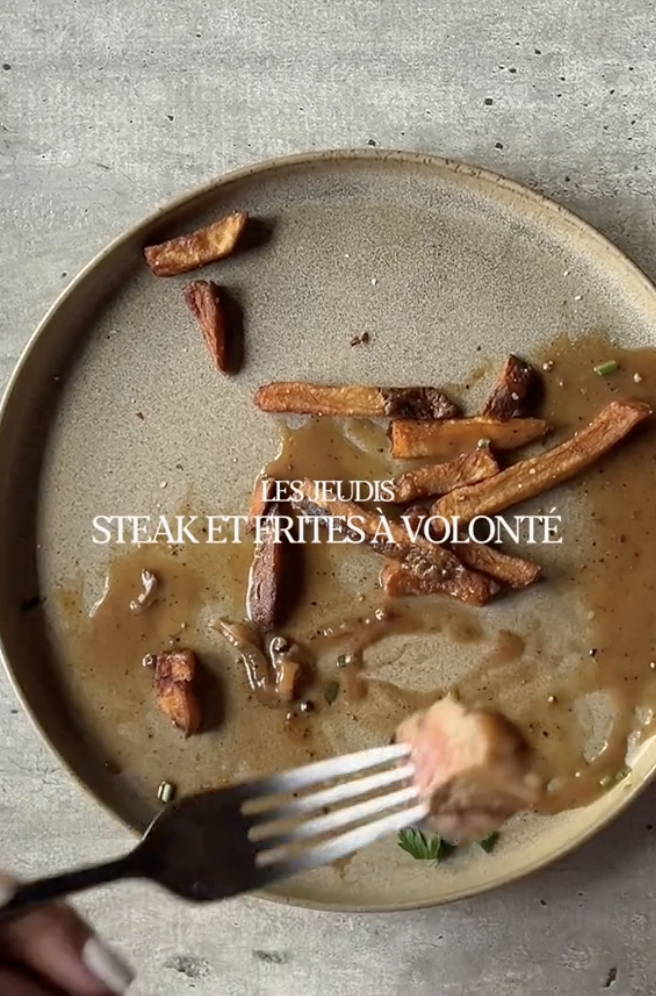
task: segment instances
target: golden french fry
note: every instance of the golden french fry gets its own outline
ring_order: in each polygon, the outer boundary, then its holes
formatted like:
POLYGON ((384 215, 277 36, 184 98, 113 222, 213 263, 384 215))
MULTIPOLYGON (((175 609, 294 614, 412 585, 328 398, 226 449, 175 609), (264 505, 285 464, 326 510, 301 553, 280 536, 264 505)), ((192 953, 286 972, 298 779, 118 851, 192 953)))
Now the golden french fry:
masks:
POLYGON ((474 483, 492 476, 500 471, 498 463, 488 449, 478 449, 471 453, 464 454, 451 461, 423 466, 400 475, 393 482, 393 500, 400 503, 443 494, 459 486, 474 483))
POLYGON ((537 382, 536 372, 528 363, 514 355, 510 354, 495 386, 481 414, 500 419, 506 419, 522 414, 522 405, 537 382))
POLYGON ((304 514, 334 521, 335 532, 354 536, 354 525, 362 530, 363 540, 372 550, 382 556, 400 563, 419 578, 433 585, 433 589, 468 603, 478 605, 485 605, 499 589, 492 579, 467 569, 450 550, 421 538, 413 541, 402 524, 369 511, 355 503, 339 501, 334 495, 326 494, 312 481, 306 480, 300 484, 301 499, 293 499, 292 504, 304 514))
POLYGON ((160 709, 187 737, 198 731, 201 721, 200 706, 194 690, 193 685, 197 670, 197 656, 190 650, 178 649, 159 653, 150 657, 148 661, 154 668, 155 686, 157 703, 160 709))
POLYGON ((235 250, 239 238, 249 217, 246 212, 234 212, 201 229, 177 237, 157 245, 146 247, 143 254, 151 270, 156 276, 174 276, 199 268, 228 256, 235 250))
POLYGON ((275 489, 276 482, 274 478, 268 477, 259 477, 255 483, 251 496, 246 527, 246 533, 252 533, 256 528, 256 524, 258 519, 267 514, 275 489))
POLYGON ((539 455, 517 463, 490 479, 456 489, 438 500, 432 507, 432 515, 448 518, 458 516, 460 523, 465 523, 480 515, 494 515, 522 501, 532 498, 569 479, 592 464, 625 437, 633 428, 652 414, 650 407, 644 403, 627 400, 615 400, 606 406, 588 426, 563 443, 539 455))
POLYGON ((391 422, 390 433, 393 457, 401 459, 421 458, 450 459, 462 453, 473 452, 482 441, 494 450, 512 450, 525 445, 543 436, 548 431, 549 425, 543 419, 533 418, 500 420, 484 416, 436 421, 431 422, 400 419, 391 422))
POLYGON ((467 567, 481 572, 513 588, 523 588, 534 582, 540 575, 542 570, 540 566, 528 560, 507 554, 495 546, 480 544, 471 540, 465 543, 458 543, 454 547, 454 551, 459 558, 467 567))
POLYGON ((184 291, 185 301, 189 309, 196 318, 211 356, 217 368, 224 373, 229 370, 227 331, 226 321, 220 298, 219 289, 213 281, 196 280, 189 283, 184 291))
POLYGON ((439 389, 430 387, 397 388, 393 387, 372 387, 361 385, 335 386, 298 382, 274 382, 258 388, 254 399, 256 406, 266 412, 305 414, 339 417, 405 417, 415 419, 439 419, 456 417, 461 409, 439 389))
POLYGON ((271 631, 279 620, 283 595, 283 584, 285 565, 286 544, 276 541, 273 524, 278 511, 278 505, 269 506, 266 517, 257 539, 250 571, 247 592, 247 613, 249 618, 258 629, 264 633, 271 631))

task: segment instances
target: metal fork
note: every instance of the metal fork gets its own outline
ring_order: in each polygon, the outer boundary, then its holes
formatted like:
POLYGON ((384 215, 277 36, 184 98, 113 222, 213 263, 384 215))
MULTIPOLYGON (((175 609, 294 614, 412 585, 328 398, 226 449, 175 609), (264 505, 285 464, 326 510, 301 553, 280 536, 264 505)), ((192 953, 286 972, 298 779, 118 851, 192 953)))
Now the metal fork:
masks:
POLYGON ((19 915, 35 905, 107 883, 132 878, 151 880, 183 899, 199 902, 220 900, 262 888, 302 872, 340 860, 386 836, 421 822, 428 813, 413 781, 414 769, 407 746, 392 745, 311 764, 288 772, 183 798, 169 805, 152 823, 138 845, 128 854, 116 860, 19 885, 10 901, 0 909, 0 919, 19 915))

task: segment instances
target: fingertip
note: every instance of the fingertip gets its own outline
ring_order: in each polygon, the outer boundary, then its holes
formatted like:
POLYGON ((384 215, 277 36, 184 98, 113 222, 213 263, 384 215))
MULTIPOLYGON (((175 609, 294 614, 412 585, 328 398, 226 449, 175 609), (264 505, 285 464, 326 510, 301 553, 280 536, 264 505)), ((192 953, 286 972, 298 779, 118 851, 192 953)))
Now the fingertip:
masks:
POLYGON ((121 996, 127 991, 134 978, 134 973, 122 958, 96 936, 91 935, 82 949, 82 959, 85 965, 95 978, 112 993, 121 996))
POLYGON ((2 949, 6 954, 73 996, 107 996, 108 992, 120 996, 125 993, 133 979, 133 974, 121 958, 96 936, 88 925, 69 907, 62 904, 55 904, 35 911, 7 924, 3 932, 2 949))

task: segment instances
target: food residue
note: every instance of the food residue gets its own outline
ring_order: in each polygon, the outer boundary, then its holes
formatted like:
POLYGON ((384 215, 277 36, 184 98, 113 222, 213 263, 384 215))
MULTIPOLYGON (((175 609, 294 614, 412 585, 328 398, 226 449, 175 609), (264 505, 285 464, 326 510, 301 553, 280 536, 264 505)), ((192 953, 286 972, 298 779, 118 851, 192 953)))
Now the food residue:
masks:
MULTIPOLYGON (((656 704, 651 605, 655 588, 649 556, 651 500, 656 484, 651 386, 656 378, 656 352, 612 347, 613 375, 599 376, 594 369, 608 362, 609 342, 595 335, 576 344, 557 339, 533 365, 508 361, 484 411, 461 416, 458 404, 439 388, 387 388, 278 382, 260 389, 255 400, 264 411, 309 414, 301 425, 281 425, 282 451, 263 469, 261 481, 300 480, 302 498, 283 504, 292 517, 311 508, 325 523, 339 508, 316 492, 313 481, 389 480, 397 490, 385 510, 393 521, 420 523, 435 509, 460 513, 464 522, 484 511, 501 517, 514 502, 543 517, 565 508, 563 545, 407 543, 407 535, 388 546, 373 539, 381 511, 369 500, 358 504, 367 541, 359 546, 312 544, 299 552, 280 543, 292 577, 302 582, 284 617, 276 612, 278 567, 267 556, 267 529, 232 547, 162 545, 132 550, 111 561, 106 595, 90 619, 74 581, 59 596, 65 625, 59 634, 76 696, 89 698, 122 766, 146 776, 150 761, 144 742, 166 754, 172 779, 186 792, 249 774, 265 773, 387 740, 401 721, 451 692, 465 704, 501 712, 525 734, 550 784, 535 806, 541 813, 558 812, 592 801, 626 773, 627 748, 649 727, 656 704), (163 712, 188 735, 203 721, 203 735, 194 737, 191 765, 182 747, 177 755, 150 711, 152 688, 137 665, 144 655, 172 653, 190 646, 203 662, 203 681, 177 679, 164 667, 156 693, 163 712), (126 614, 126 606, 139 601, 138 582, 143 569, 158 577, 157 596, 144 612, 126 614), (537 369, 542 370, 544 397, 540 407, 529 407, 537 369), (390 442, 378 418, 392 419, 390 442), (116 722, 130 735, 111 739, 116 722)), ((253 504, 252 519, 266 518, 278 504, 266 489, 253 504)))

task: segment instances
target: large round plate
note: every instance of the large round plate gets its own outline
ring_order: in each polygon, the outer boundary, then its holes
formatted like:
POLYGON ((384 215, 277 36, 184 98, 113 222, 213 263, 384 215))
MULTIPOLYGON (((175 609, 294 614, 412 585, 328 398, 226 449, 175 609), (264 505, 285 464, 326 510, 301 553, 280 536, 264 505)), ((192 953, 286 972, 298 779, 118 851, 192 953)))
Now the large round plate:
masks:
MULTIPOLYGON (((93 515, 177 510, 185 500, 205 511, 242 510, 254 477, 276 448, 276 428, 251 406, 251 394, 260 383, 289 377, 372 383, 460 382, 476 362, 474 342, 489 358, 540 347, 564 329, 574 338, 596 328, 611 329, 626 345, 654 342, 656 295, 646 278, 615 247, 567 211, 516 184, 477 169, 430 157, 374 151, 307 154, 240 170, 170 205, 111 244, 75 280, 43 321, 23 357, 5 400, 0 438, 0 630, 5 661, 23 701, 50 745, 89 791, 134 830, 142 830, 154 812, 154 788, 167 764, 182 764, 189 747, 162 723, 151 741, 121 696, 120 680, 102 702, 70 673, 59 649, 62 623, 57 588, 83 578, 87 605, 100 595, 109 551, 90 540, 93 515), (241 376, 228 382, 214 372, 180 302, 180 279, 156 280, 142 262, 141 247, 239 207, 275 224, 270 243, 222 263, 217 279, 236 290, 246 313, 248 361, 241 376), (348 349, 349 339, 366 328, 377 333, 371 349, 348 349), (42 612, 20 612, 21 601, 38 591, 46 598, 42 612), (121 776, 106 761, 120 742, 121 776)), ((648 779, 656 762, 656 746, 650 740, 634 760, 632 777, 592 805, 554 818, 518 821, 493 858, 472 851, 430 874, 387 842, 359 854, 347 868, 322 870, 285 884, 268 895, 289 902, 327 908, 379 910, 437 904, 485 890, 529 873, 582 842, 618 812, 648 779)), ((554 611, 547 590, 493 608, 495 625, 520 626, 522 613, 554 611)), ((205 779, 213 763, 222 774, 220 738, 194 743, 205 779)), ((389 667, 391 680, 413 683, 413 661, 389 667)), ((358 746, 351 729, 348 741, 336 730, 334 748, 358 746)), ((574 617, 558 621, 562 632, 575 625, 574 617)))

